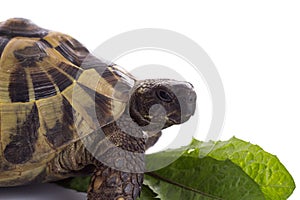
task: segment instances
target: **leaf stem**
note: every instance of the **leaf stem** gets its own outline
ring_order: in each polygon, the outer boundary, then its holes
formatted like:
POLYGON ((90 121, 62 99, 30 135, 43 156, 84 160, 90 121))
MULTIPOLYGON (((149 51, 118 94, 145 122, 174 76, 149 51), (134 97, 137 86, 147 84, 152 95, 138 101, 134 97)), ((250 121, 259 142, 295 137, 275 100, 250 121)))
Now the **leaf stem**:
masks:
POLYGON ((225 200, 221 198, 213 195, 209 194, 206 193, 193 188, 182 184, 177 182, 175 182, 164 177, 159 175, 159 174, 152 172, 147 172, 146 174, 153 177, 161 180, 168 183, 182 188, 199 194, 207 197, 210 198, 218 200, 225 200))

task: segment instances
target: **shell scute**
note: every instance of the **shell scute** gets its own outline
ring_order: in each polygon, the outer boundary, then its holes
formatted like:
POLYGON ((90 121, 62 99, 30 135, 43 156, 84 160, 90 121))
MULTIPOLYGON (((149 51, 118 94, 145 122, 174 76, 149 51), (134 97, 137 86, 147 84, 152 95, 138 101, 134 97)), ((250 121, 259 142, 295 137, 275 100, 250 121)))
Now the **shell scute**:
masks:
POLYGON ((55 32, 50 32, 48 35, 43 38, 43 40, 47 41, 52 47, 67 59, 73 64, 77 66, 81 66, 82 63, 85 58, 89 55, 89 51, 79 42, 75 39, 65 34, 63 34, 55 32))
MULTIPOLYGON (((60 151, 70 144, 119 118, 125 110, 131 89, 135 83, 134 77, 114 64, 101 60, 90 54, 88 50, 77 40, 65 34, 50 31, 39 27, 27 20, 21 19, 13 19, 0 23, 0 123, 1 129, 0 136, 0 148, 4 151, 0 152, 0 172, 5 171, 29 170, 44 165, 60 151), (23 148, 22 154, 17 152, 16 148, 23 148)), ((0 186, 3 179, 0 175, 0 186)))
POLYGON ((21 18, 13 18, 9 19, 0 23, 0 36, 5 35, 5 36, 14 37, 18 36, 27 37, 42 37, 48 34, 48 30, 40 27, 31 22, 30 20, 21 18))
POLYGON ((0 36, 0 59, 2 54, 2 53, 5 47, 10 40, 8 37, 4 36, 0 36))
POLYGON ((31 159, 33 154, 35 151, 35 146, 37 141, 38 135, 38 130, 40 126, 39 119, 38 110, 36 104, 31 102, 24 104, 1 104, 1 143, 4 149, 2 153, 4 157, 9 163, 16 164, 21 164, 26 162, 31 159))

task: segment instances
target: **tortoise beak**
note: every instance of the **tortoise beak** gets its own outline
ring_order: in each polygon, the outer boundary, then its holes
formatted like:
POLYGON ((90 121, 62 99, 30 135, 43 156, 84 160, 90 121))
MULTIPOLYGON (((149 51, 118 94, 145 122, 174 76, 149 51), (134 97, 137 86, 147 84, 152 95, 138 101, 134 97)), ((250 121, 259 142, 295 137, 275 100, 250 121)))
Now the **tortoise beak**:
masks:
POLYGON ((193 86, 191 83, 187 82, 183 82, 181 87, 178 88, 181 88, 179 94, 180 92, 180 97, 179 99, 181 111, 181 123, 185 122, 186 121, 195 113, 197 96, 193 86))
POLYGON ((191 90, 187 95, 186 103, 185 104, 181 104, 181 123, 188 121, 190 118, 190 117, 194 115, 196 107, 196 101, 197 97, 195 91, 191 90))

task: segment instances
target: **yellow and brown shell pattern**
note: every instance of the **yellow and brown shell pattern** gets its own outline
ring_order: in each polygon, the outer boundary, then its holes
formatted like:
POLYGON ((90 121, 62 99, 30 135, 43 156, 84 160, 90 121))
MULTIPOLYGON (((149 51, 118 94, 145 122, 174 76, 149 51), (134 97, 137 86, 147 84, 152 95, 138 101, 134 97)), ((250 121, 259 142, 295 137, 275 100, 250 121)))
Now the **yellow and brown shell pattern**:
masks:
POLYGON ((88 50, 76 40, 68 35, 43 29, 25 19, 14 18, 0 23, 0 145, 0 176, 6 176, 4 172, 14 172, 28 170, 34 166, 40 166, 48 162, 61 149, 96 129, 98 125, 102 126, 113 121, 121 115, 125 108, 128 100, 128 94, 136 80, 129 74, 115 65, 106 63, 89 54, 88 50), (91 116, 93 112, 97 114, 96 119, 91 116))

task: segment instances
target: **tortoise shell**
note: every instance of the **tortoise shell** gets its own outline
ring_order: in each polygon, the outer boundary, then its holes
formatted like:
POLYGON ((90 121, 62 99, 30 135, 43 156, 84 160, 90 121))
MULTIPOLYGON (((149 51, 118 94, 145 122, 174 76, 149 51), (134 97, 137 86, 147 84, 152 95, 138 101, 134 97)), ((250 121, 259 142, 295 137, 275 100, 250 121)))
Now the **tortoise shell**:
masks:
POLYGON ((0 126, 1 130, 0 135, 0 182, 12 180, 22 176, 28 183, 30 178, 40 173, 48 161, 52 159, 61 149, 98 128, 114 121, 123 113, 127 103, 130 90, 135 83, 134 77, 116 65, 102 61, 91 55, 83 45, 73 38, 65 34, 51 31, 39 27, 28 20, 19 18, 14 18, 0 23, 0 126))

